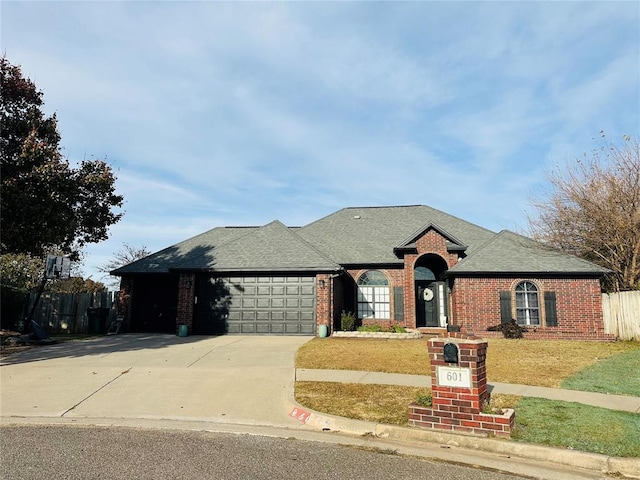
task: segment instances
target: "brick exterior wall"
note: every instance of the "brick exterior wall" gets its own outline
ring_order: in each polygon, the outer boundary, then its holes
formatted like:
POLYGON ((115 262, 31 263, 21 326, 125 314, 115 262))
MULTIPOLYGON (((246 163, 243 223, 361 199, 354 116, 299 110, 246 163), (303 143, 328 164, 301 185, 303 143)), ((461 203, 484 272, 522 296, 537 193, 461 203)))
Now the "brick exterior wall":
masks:
POLYGON ((489 332, 486 328, 500 324, 500 291, 511 291, 512 313, 515 309, 515 285, 524 280, 531 281, 537 286, 540 305, 541 326, 528 326, 525 338, 536 339, 602 340, 607 341, 614 340, 613 336, 604 333, 601 292, 599 280, 592 278, 576 278, 570 279, 547 278, 513 277, 509 278, 456 278, 452 291, 451 300, 454 323, 461 326, 461 330, 469 334, 485 337, 502 337, 501 332, 489 332), (545 317, 544 292, 556 292, 557 326, 546 326, 545 317))
MULTIPOLYGON (((500 291, 511 291, 512 309, 515 310, 515 284, 525 280, 531 281, 538 286, 541 320, 541 326, 529 326, 524 338, 539 339, 600 340, 605 341, 615 340, 614 336, 604 333, 601 292, 599 278, 540 278, 518 277, 501 278, 495 277, 458 277, 449 282, 451 289, 448 324, 460 326, 463 332, 484 337, 501 337, 503 333, 487 331, 488 327, 500 325, 500 291), (545 326, 544 292, 556 292, 557 326, 545 326)), ((372 269, 381 270, 390 281, 390 319, 365 320, 364 323, 375 323, 384 327, 396 323, 393 287, 402 286, 404 290, 404 317, 400 324, 408 328, 416 328, 416 309, 414 269, 420 258, 427 254, 438 255, 449 269, 457 264, 461 256, 460 252, 448 252, 445 238, 434 229, 430 229, 416 241, 417 252, 403 254, 404 268, 369 268, 347 269, 346 273, 355 284, 363 273, 372 269)), ((337 299, 333 299, 335 310, 339 313, 341 306, 335 304, 337 299)), ((355 309, 357 314, 357 302, 354 298, 355 309)))
POLYGON ((486 379, 486 354, 488 345, 486 341, 458 334, 452 334, 445 338, 433 338, 428 341, 428 351, 431 364, 432 392, 432 408, 411 404, 409 408, 409 426, 485 436, 492 435, 509 438, 515 425, 515 411, 507 410, 500 414, 482 413, 483 408, 489 401, 486 379), (438 367, 453 367, 470 370, 470 388, 445 386, 438 383, 438 367), (458 363, 445 362, 444 347, 446 343, 454 343, 458 349, 458 363))

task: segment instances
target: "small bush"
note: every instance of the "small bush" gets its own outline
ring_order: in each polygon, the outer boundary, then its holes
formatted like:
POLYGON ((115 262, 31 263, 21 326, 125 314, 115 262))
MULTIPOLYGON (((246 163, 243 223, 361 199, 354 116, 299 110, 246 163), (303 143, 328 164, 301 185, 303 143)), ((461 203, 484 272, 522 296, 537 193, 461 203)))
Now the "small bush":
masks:
POLYGON ((357 331, 362 332, 375 332, 396 333, 407 333, 406 328, 401 325, 394 324, 389 327, 383 327, 377 324, 370 324, 366 325, 358 326, 357 331))
POLYGON ((356 328, 356 319, 355 315, 351 312, 347 312, 343 311, 341 315, 341 331, 354 331, 356 328))
POLYGON ((432 396, 432 392, 425 392, 427 393, 422 393, 417 395, 416 398, 415 403, 421 406, 426 407, 431 407, 433 402, 432 396))
POLYGON ((525 327, 519 326, 513 318, 509 323, 502 324, 490 327, 486 330, 491 331, 501 331, 504 337, 508 339, 519 339, 524 337, 524 333, 528 331, 525 327))
POLYGON ((376 324, 371 324, 373 325, 363 325, 357 328, 358 331, 363 332, 382 332, 383 330, 381 326, 376 324))

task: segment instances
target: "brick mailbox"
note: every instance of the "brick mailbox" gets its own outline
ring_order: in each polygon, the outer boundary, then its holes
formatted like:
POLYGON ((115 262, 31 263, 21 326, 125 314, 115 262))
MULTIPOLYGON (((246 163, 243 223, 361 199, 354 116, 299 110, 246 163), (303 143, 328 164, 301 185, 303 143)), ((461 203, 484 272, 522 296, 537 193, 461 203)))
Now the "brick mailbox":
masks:
POLYGON ((469 337, 451 332, 448 336, 428 339, 428 352, 431 364, 432 396, 432 407, 425 407, 414 403, 409 406, 409 426, 483 436, 493 435, 501 437, 510 437, 515 424, 515 412, 510 408, 498 413, 488 413, 489 397, 486 379, 486 364, 487 341, 474 337, 469 337))

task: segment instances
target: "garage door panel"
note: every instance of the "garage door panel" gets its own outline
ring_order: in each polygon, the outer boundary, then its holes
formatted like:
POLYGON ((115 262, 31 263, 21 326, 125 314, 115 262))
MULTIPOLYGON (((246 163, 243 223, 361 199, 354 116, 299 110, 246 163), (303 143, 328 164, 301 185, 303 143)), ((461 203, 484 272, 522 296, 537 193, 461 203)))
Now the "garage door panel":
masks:
POLYGON ((251 276, 249 277, 230 277, 224 280, 229 283, 232 297, 227 318, 227 332, 238 334, 256 334, 311 335, 315 334, 315 276, 251 276))
POLYGON ((266 334, 272 333, 271 332, 271 328, 270 323, 263 323, 261 324, 257 324, 255 333, 266 334))
POLYGON ((243 310, 246 309, 251 309, 256 307, 256 299, 254 298, 244 298, 243 296, 242 301, 242 306, 243 310))

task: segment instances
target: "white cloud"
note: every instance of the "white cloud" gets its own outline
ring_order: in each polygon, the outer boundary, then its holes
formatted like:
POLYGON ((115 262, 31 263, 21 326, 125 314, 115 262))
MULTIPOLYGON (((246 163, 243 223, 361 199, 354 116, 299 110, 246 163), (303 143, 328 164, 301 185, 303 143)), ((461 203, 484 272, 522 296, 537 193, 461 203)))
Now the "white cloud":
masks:
POLYGON ((57 111, 66 154, 74 161, 86 156, 107 157, 119 171, 118 187, 126 199, 126 214, 109 241, 92 248, 90 259, 106 259, 125 242, 159 249, 219 224, 262 224, 277 218, 289 224, 304 224, 343 206, 426 203, 493 229, 520 226, 528 195, 540 185, 542 171, 559 157, 590 150, 592 137, 602 128, 613 136, 639 130, 639 14, 634 3, 528 2, 362 2, 358 3, 96 2, 4 2, 2 15, 3 47, 44 92, 47 111, 57 111))

